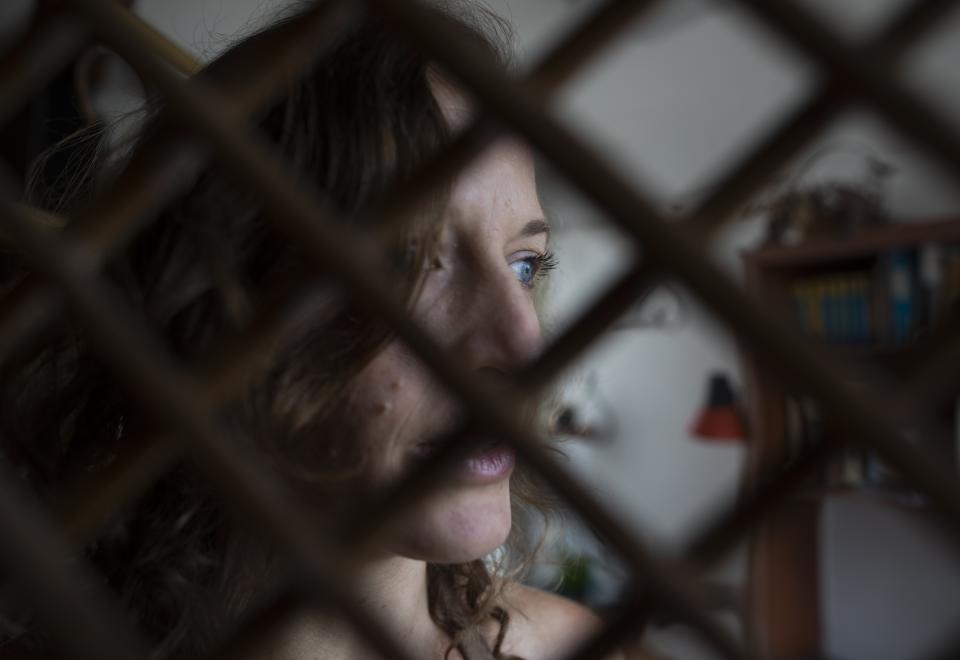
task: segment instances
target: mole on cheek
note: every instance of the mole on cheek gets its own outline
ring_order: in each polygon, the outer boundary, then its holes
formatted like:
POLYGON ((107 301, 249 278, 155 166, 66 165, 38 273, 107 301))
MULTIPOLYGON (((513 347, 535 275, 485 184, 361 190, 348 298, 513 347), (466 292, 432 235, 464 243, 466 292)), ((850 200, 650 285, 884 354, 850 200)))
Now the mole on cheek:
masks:
POLYGON ((402 385, 402 380, 398 379, 391 383, 390 388, 393 391, 399 391, 402 385))

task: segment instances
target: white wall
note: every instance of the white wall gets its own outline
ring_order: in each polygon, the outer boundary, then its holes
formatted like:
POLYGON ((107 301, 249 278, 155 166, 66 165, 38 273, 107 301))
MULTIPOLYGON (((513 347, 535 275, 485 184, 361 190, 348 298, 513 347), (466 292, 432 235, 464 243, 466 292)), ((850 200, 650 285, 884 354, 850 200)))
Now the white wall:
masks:
POLYGON ((822 512, 821 525, 822 538, 820 583, 823 596, 822 627, 825 644, 834 657, 843 659, 910 660, 935 656, 946 640, 957 640, 960 621, 960 568, 955 553, 945 553, 944 545, 953 542, 945 536, 929 512, 892 504, 882 505, 875 500, 848 498, 829 501, 822 512))

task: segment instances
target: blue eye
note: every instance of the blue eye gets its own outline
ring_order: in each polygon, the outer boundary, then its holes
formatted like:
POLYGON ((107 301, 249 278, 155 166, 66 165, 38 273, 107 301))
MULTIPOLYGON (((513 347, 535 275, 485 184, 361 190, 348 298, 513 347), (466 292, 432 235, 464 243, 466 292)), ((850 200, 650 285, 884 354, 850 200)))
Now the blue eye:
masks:
POLYGON ((520 283, 526 286, 531 286, 535 280, 538 268, 538 262, 537 257, 528 257, 512 262, 510 265, 520 283))
POLYGON ((509 264, 519 282, 526 287, 532 288, 538 279, 547 274, 556 267, 557 263, 555 256, 551 252, 541 253, 518 259, 509 264))

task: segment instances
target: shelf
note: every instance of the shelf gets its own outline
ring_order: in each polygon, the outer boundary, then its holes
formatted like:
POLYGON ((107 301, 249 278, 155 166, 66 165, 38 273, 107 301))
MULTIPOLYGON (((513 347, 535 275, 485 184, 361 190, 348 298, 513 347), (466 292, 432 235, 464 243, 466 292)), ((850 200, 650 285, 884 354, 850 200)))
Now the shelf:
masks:
POLYGON ((814 263, 826 265, 832 262, 841 262, 868 258, 887 250, 914 247, 930 243, 960 243, 960 223, 955 219, 940 219, 927 222, 899 222, 845 236, 812 239, 797 245, 778 245, 761 247, 744 253, 743 257, 762 269, 774 269, 804 267, 814 263))
POLYGON ((804 488, 797 491, 792 497, 803 500, 813 500, 822 502, 831 499, 853 499, 874 505, 899 509, 917 513, 932 513, 933 509, 921 494, 905 489, 888 488, 864 486, 848 486, 838 485, 834 486, 804 488))
POLYGON ((831 342, 815 337, 808 338, 815 342, 821 350, 842 360, 848 360, 861 364, 869 363, 873 366, 892 376, 909 375, 924 358, 926 354, 923 344, 924 338, 919 338, 900 344, 890 343, 866 345, 860 344, 831 342))
MULTIPOLYGON (((842 421, 826 414, 816 399, 789 386, 778 371, 744 344, 742 352, 752 436, 744 476, 747 493, 771 473, 778 473, 801 452, 819 442, 851 442, 849 448, 839 451, 801 486, 752 534, 749 553, 749 618, 754 629, 751 634, 764 657, 820 656, 822 649, 819 582, 820 516, 826 504, 841 501, 900 511, 908 515, 928 516, 934 507, 892 475, 888 480, 874 465, 877 456, 846 437, 842 421)), ((925 330, 927 316, 949 315, 953 294, 944 294, 935 314, 927 314, 922 293, 913 298, 909 327, 891 325, 893 304, 902 304, 904 295, 891 296, 893 279, 892 273, 903 274, 902 262, 893 271, 890 255, 931 244, 960 245, 960 219, 891 224, 844 237, 812 239, 796 246, 765 246, 742 254, 747 290, 770 313, 799 328, 815 329, 806 335, 835 365, 855 368, 837 370, 848 375, 847 385, 864 389, 891 424, 902 420, 905 434, 914 429, 912 410, 906 409, 899 386, 909 386, 918 366, 937 354, 934 348, 953 342, 948 325, 925 330), (866 337, 888 337, 891 341, 867 343, 866 337), (882 383, 896 383, 894 389, 877 392, 882 383), (838 342, 841 337, 858 337, 858 341, 838 342), (892 337, 904 337, 904 342, 892 343, 892 337), (868 301, 866 318, 861 303, 868 301)), ((956 399, 960 378, 949 382, 947 374, 923 395, 937 422, 946 429, 956 424, 956 399)), ((917 449, 931 455, 942 451, 944 464, 957 464, 955 443, 917 436, 917 449)), ((919 281, 920 257, 910 260, 911 287, 919 281)), ((957 254, 953 246, 944 253, 957 254)), ((943 439, 952 440, 951 431, 943 439)))

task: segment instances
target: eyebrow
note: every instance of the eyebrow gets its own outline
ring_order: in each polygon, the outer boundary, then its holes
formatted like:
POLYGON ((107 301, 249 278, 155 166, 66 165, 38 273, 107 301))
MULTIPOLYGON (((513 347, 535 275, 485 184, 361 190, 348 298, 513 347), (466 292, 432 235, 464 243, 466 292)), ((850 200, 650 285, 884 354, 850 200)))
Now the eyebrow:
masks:
POLYGON ((545 234, 549 235, 550 231, 550 224, 544 219, 535 219, 535 220, 528 221, 517 235, 519 237, 531 237, 541 234, 545 234))

